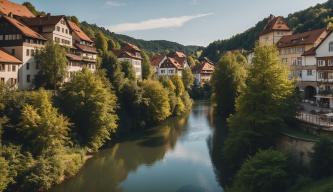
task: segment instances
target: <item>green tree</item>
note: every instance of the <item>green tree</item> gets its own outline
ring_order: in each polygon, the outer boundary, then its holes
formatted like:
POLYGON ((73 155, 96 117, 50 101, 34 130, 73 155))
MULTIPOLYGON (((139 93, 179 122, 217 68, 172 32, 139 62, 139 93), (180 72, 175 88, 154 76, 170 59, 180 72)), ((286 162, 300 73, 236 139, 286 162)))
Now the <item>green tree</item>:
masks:
POLYGON ((288 160, 287 156, 278 151, 270 150, 260 151, 244 163, 241 168, 238 172, 232 187, 230 191, 239 192, 276 192, 285 191, 291 178, 289 176, 289 171, 288 160))
POLYGON ((67 75, 67 65, 68 61, 66 57, 66 50, 58 44, 55 44, 51 41, 46 44, 45 48, 37 52, 35 56, 36 62, 39 66, 40 70, 37 77, 35 81, 36 85, 40 87, 51 88, 55 89, 60 86, 60 85, 65 79, 67 75))
POLYGON ((192 56, 188 56, 187 59, 187 61, 189 65, 191 68, 195 66, 196 64, 196 63, 192 56))
POLYGON ((216 67, 211 81, 213 90, 213 100, 216 105, 217 112, 222 115, 226 117, 235 112, 235 102, 236 98, 240 95, 241 91, 245 87, 246 69, 246 58, 239 53, 228 53, 221 58, 216 67))
POLYGON ((130 62, 124 61, 125 62, 121 62, 120 65, 121 66, 121 70, 123 73, 125 78, 126 78, 133 81, 136 80, 136 74, 135 70, 133 66, 130 62))
POLYGON ((121 86, 125 77, 125 75, 122 71, 122 67, 117 58, 111 51, 108 52, 103 54, 102 57, 101 66, 106 72, 108 78, 112 84, 114 88, 118 91, 121 89, 121 86))
POLYGON ((175 90, 176 96, 180 97, 184 95, 186 91, 184 85, 183 81, 182 80, 179 76, 171 76, 170 79, 174 85, 176 89, 175 90))
POLYGON ((224 155, 228 164, 235 169, 230 172, 237 170, 246 157, 255 153, 260 149, 265 149, 272 146, 278 134, 279 129, 285 126, 285 121, 290 118, 293 118, 295 111, 294 82, 288 79, 288 67, 282 64, 275 47, 271 46, 265 46, 261 47, 256 47, 253 63, 249 68, 247 79, 247 85, 236 101, 236 113, 227 120, 230 128, 230 134, 226 141, 224 149, 224 155), (244 146, 239 144, 244 142, 244 146))
POLYGON ((191 69, 188 67, 184 69, 182 73, 182 77, 183 83, 186 89, 186 90, 190 90, 194 83, 194 76, 191 69))
POLYGON ((45 91, 42 90, 35 94, 37 94, 36 98, 32 105, 28 104, 23 107, 21 117, 21 122, 19 130, 26 140, 26 142, 33 153, 38 155, 45 151, 55 151, 61 149, 68 141, 69 122, 67 118, 60 114, 57 109, 53 107, 49 94, 45 91))
POLYGON ((35 6, 34 6, 29 2, 25 2, 21 5, 23 5, 29 9, 35 16, 44 16, 47 14, 45 12, 41 12, 36 10, 35 6))
POLYGON ((161 83, 157 81, 150 80, 146 80, 142 82, 142 88, 143 92, 142 96, 144 104, 143 103, 146 114, 145 117, 146 117, 146 121, 149 122, 155 123, 164 120, 171 115, 169 102, 168 101, 168 93, 166 89, 164 89, 161 83))
POLYGON ((83 71, 75 75, 70 82, 66 83, 62 89, 61 89, 59 97, 62 109, 71 119, 75 125, 73 130, 77 135, 80 142, 84 145, 95 151, 99 149, 105 142, 110 140, 117 127, 117 120, 118 118, 115 112, 116 108, 116 97, 112 91, 108 82, 103 78, 96 74, 94 74, 87 69, 84 69, 83 71))
POLYGON ((10 168, 8 163, 4 158, 0 156, 0 174, 1 172, 0 177, 0 190, 1 192, 5 190, 7 187, 7 186, 11 181, 9 170, 9 168, 10 168))
POLYGON ((314 178, 319 179, 328 177, 333 175, 333 169, 331 165, 332 165, 333 161, 333 142, 329 139, 321 139, 314 147, 314 153, 311 155, 312 157, 310 164, 310 168, 311 174, 314 178))
POLYGON ((147 80, 147 79, 151 79, 153 75, 154 71, 154 70, 151 64, 149 56, 143 51, 141 53, 143 59, 142 64, 142 79, 147 80))
POLYGON ((105 35, 101 32, 98 32, 96 35, 95 39, 96 47, 99 51, 101 53, 106 53, 108 50, 108 40, 105 35))

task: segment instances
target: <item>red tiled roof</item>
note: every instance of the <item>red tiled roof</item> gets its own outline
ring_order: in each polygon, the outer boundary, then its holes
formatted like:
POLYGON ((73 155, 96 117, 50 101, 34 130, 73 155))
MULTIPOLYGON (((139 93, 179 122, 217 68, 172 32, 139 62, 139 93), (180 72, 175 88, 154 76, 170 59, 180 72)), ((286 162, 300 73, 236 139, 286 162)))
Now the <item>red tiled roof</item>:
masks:
POLYGON ((144 60, 140 57, 138 57, 130 52, 126 51, 121 51, 118 56, 118 58, 128 58, 140 60, 144 60))
POLYGON ((83 32, 79 26, 78 26, 73 22, 68 20, 68 23, 70 28, 81 40, 89 42, 92 42, 90 43, 94 42, 83 32))
POLYGON ((154 66, 158 66, 165 57, 164 55, 157 55, 153 56, 151 60, 151 64, 154 66))
POLYGON ((82 57, 74 54, 67 53, 66 55, 69 60, 72 61, 82 61, 82 57))
POLYGON ((84 52, 97 54, 98 53, 95 47, 91 47, 86 45, 78 44, 73 45, 80 50, 84 52))
POLYGON ((215 66, 209 62, 205 61, 204 61, 202 62, 198 65, 199 66, 194 67, 193 72, 195 73, 199 73, 212 74, 214 72, 215 68, 215 66))
POLYGON ((0 48, 0 63, 6 63, 17 64, 21 64, 22 62, 20 60, 13 56, 9 54, 4 50, 0 48))
POLYGON ((321 37, 323 33, 327 33, 327 32, 325 28, 323 29, 319 29, 302 33, 295 34, 291 35, 284 36, 279 40, 277 44, 278 48, 288 47, 293 46, 304 45, 313 44, 321 37))
POLYGON ((275 31, 290 31, 290 29, 287 24, 281 16, 277 17, 271 16, 271 17, 268 22, 264 29, 261 33, 261 35, 262 35, 275 31))
POLYGON ((35 17, 35 15, 26 7, 22 5, 8 1, 9 0, 0 0, 0 14, 2 14, 9 15, 7 14, 11 13, 16 16, 25 17, 35 17))
POLYGON ((303 56, 315 56, 316 54, 316 48, 318 47, 314 47, 306 51, 301 55, 303 56))
POLYGON ((125 43, 125 47, 126 46, 129 48, 138 52, 141 52, 141 50, 135 45, 129 43, 125 43))
POLYGON ((19 30, 26 36, 42 40, 46 40, 43 36, 31 29, 19 21, 11 17, 5 16, 2 17, 5 19, 19 30))
POLYGON ((179 69, 183 69, 182 65, 181 64, 177 62, 178 61, 173 58, 169 57, 167 57, 167 58, 161 65, 161 66, 164 65, 170 66, 170 65, 174 67, 175 68, 179 69))
POLYGON ((66 17, 64 15, 60 15, 56 16, 47 15, 47 16, 40 17, 28 18, 24 18, 20 19, 27 25, 30 26, 34 26, 55 25, 60 22, 61 19, 66 17))

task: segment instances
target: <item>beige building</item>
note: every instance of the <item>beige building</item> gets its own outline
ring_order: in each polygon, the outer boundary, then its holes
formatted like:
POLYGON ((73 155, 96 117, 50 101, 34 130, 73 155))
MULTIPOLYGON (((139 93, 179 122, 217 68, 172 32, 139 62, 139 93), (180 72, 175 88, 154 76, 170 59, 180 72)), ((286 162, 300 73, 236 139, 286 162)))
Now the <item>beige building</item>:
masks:
POLYGON ((215 65, 210 61, 206 58, 204 58, 201 62, 201 63, 194 67, 192 70, 195 77, 195 83, 198 85, 204 84, 210 82, 210 81, 215 69, 215 65))
POLYGON ((287 24, 281 16, 277 17, 271 15, 267 24, 264 29, 260 34, 259 39, 259 44, 262 45, 276 45, 276 44, 283 36, 290 35, 292 34, 292 30, 289 28, 287 24))
POLYGON ((131 63, 135 71, 136 77, 139 80, 143 79, 142 78, 142 60, 141 51, 138 47, 134 45, 129 43, 125 43, 122 47, 122 49, 119 53, 118 56, 118 60, 120 61, 127 62, 131 63))
POLYGON ((5 84, 11 87, 16 88, 18 87, 18 71, 22 63, 21 61, 8 53, 4 50, 0 49, 0 82, 1 84, 5 84))

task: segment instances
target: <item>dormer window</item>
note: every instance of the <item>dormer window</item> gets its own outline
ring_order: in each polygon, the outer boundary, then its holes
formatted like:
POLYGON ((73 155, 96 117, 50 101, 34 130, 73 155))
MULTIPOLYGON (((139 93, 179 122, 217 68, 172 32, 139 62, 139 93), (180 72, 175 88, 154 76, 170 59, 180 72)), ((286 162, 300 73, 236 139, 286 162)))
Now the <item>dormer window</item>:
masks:
POLYGON ((329 52, 333 52, 333 42, 330 42, 329 45, 329 52))

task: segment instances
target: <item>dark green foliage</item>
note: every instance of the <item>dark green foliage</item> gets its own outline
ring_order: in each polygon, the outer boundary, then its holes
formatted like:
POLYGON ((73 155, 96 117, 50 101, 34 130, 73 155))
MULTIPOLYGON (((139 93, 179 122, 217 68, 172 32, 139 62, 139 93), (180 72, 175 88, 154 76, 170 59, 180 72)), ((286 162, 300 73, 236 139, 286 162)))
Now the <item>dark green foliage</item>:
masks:
POLYGON ((95 151, 99 149, 106 142, 110 140, 117 127, 117 115, 115 114, 116 106, 116 98, 105 79, 100 77, 98 74, 94 74, 87 69, 85 69, 81 72, 75 74, 71 81, 65 84, 61 90, 59 96, 60 103, 63 110, 71 119, 74 124, 73 132, 77 135, 81 144, 95 151))
POLYGON ((185 86, 186 90, 190 90, 192 87, 194 83, 194 76, 191 69, 188 67, 184 69, 182 73, 182 78, 184 86, 185 86))
POLYGON ((105 35, 101 32, 98 32, 96 35, 95 41, 97 50, 99 50, 100 53, 106 53, 108 50, 109 45, 108 44, 108 40, 105 35))
POLYGON ((9 165, 7 161, 2 157, 0 155, 0 174, 1 172, 0 177, 0 191, 4 191, 6 189, 8 184, 9 184, 11 180, 9 170, 9 165))
POLYGON ((37 87, 42 87, 54 89, 60 86, 60 84, 64 81, 67 76, 67 65, 68 61, 66 57, 66 51, 64 48, 59 45, 52 42, 48 42, 46 46, 41 50, 36 53, 35 57, 36 63, 40 66, 40 70, 35 80, 37 87))
POLYGON ((333 142, 329 139, 321 139, 314 147, 314 152, 311 157, 312 157, 312 159, 310 164, 310 168, 311 174, 315 179, 319 179, 328 177, 333 175, 333 169, 332 165, 333 161, 333 142))
POLYGON ((195 99, 196 100, 207 100, 211 99, 212 92, 212 88, 210 83, 206 83, 202 85, 199 85, 193 86, 190 92, 191 98, 195 99))
POLYGON ((29 2, 25 2, 21 4, 23 5, 29 9, 35 16, 45 16, 46 14, 46 13, 42 11, 42 12, 36 10, 36 8, 29 2))
POLYGON ((131 63, 124 61, 126 62, 121 62, 120 64, 121 70, 124 74, 124 78, 126 78, 130 80, 135 81, 136 79, 136 73, 134 68, 132 64, 131 63))
POLYGON ((221 114, 225 117, 227 117, 235 111, 235 99, 239 96, 241 92, 245 87, 246 70, 247 64, 246 58, 239 53, 228 53, 222 57, 216 66, 211 81, 213 92, 213 100, 216 105, 217 113, 221 114))
POLYGON ((233 185, 231 192, 277 192, 284 191, 287 189, 289 181, 291 180, 290 175, 290 171, 287 156, 278 151, 270 150, 260 151, 244 163, 241 168, 238 172, 233 185))
POLYGON ((142 78, 145 80, 151 79, 152 78, 154 74, 154 70, 151 64, 149 56, 143 51, 141 53, 143 59, 142 64, 142 78))
MULTIPOLYGON (((316 6, 291 14, 286 18, 286 20, 290 27, 296 32, 303 32, 316 29, 324 28, 332 21, 333 13, 333 1, 330 0, 325 3, 316 5, 316 6)), ((259 22, 253 27, 249 29, 242 33, 236 35, 229 39, 222 40, 216 41, 210 44, 203 52, 202 56, 210 58, 213 61, 217 62, 221 55, 225 52, 229 50, 240 49, 251 50, 255 47, 255 43, 257 40, 261 31, 262 31, 266 24, 269 19, 266 18, 259 22)))

